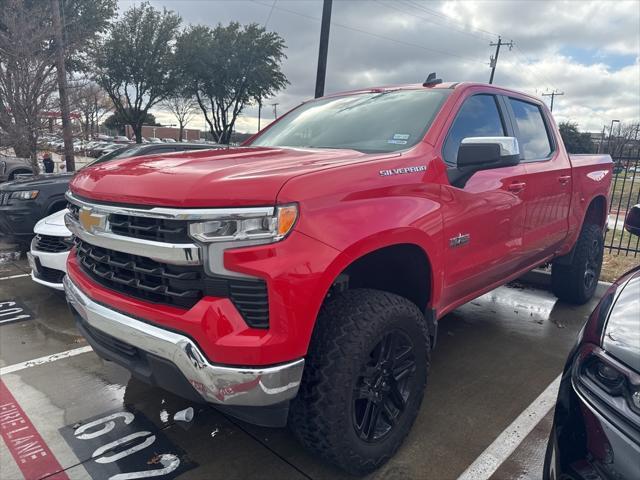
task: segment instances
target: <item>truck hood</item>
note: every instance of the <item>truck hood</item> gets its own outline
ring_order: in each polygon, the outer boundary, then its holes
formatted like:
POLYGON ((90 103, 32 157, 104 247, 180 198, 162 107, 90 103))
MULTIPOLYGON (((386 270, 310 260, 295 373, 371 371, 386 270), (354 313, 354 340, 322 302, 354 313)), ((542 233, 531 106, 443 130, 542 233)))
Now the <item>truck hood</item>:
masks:
POLYGON ((38 221, 34 227, 34 231, 36 234, 63 237, 67 237, 72 235, 70 231, 65 227, 64 216, 69 211, 65 208, 46 217, 38 221))
POLYGON ((301 174, 355 162, 367 161, 399 154, 366 154, 353 150, 250 147, 240 147, 231 149, 191 151, 172 154, 152 155, 115 160, 84 169, 77 173, 70 185, 71 192, 79 196, 103 202, 161 206, 190 207, 256 206, 273 204, 279 191, 287 180, 301 174))

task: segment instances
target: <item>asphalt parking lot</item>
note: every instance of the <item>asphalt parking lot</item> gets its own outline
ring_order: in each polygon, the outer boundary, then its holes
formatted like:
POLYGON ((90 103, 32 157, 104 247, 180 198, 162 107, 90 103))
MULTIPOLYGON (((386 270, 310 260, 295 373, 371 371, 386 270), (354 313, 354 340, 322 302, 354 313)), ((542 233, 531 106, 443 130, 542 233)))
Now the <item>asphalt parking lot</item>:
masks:
MULTIPOLYGON (((31 282, 25 261, 5 259, 0 265, 0 432, 0 476, 4 480, 27 478, 87 478, 120 480, 145 477, 197 479, 292 478, 334 479, 350 478, 306 453, 286 429, 263 429, 224 416, 208 406, 196 405, 132 379, 126 370, 98 358, 77 333, 62 294, 31 282), (174 421, 173 414, 192 406, 195 414, 191 422, 174 421)), ((494 479, 539 479, 552 412, 548 408, 555 398, 553 387, 578 332, 597 300, 579 308, 561 303, 547 291, 515 281, 465 305, 442 320, 426 396, 417 422, 398 454, 369 479, 426 479, 487 478, 484 471, 492 471, 494 479)))

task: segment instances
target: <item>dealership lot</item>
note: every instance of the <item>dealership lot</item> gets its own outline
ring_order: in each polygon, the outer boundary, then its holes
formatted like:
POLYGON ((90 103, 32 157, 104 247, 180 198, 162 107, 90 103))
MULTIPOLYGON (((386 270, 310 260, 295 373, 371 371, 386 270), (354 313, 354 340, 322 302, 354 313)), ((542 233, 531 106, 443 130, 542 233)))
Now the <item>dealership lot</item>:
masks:
MULTIPOLYGON (((0 413, 3 441, 0 451, 2 477, 9 479, 55 474, 49 478, 142 478, 121 474, 153 469, 164 472, 159 478, 347 478, 341 472, 318 461, 301 448, 286 429, 264 429, 239 422, 205 406, 193 404, 131 378, 128 371, 99 359, 77 333, 61 293, 32 283, 24 261, 5 261, 0 267, 0 303, 7 302, 0 326, 0 363, 2 370, 2 403, 0 413), (191 423, 174 421, 172 414, 192 406, 196 415, 191 423), (21 432, 10 434, 22 427, 33 437, 19 442, 21 432)), ((578 331, 595 304, 595 300, 580 308, 559 303, 549 292, 516 282, 468 303, 442 320, 426 396, 417 422, 399 453, 370 478, 417 478, 456 479, 472 465, 481 470, 495 461, 496 450, 502 457, 493 478, 539 478, 551 416, 535 401, 558 376, 578 331), (512 454, 503 447, 482 454, 507 428, 507 435, 523 428, 533 429, 512 454), (528 427, 521 414, 530 406, 543 420, 528 427)))

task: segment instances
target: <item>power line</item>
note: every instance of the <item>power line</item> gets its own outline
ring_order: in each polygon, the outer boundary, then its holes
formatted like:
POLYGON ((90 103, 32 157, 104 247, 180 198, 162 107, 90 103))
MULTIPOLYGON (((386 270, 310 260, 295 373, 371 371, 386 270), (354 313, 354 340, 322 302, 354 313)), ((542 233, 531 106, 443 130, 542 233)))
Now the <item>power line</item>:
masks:
POLYGON ((392 4, 378 0, 373 0, 381 5, 389 9, 393 9, 411 17, 418 18, 425 21, 433 24, 437 26, 455 31, 466 35, 485 40, 487 36, 476 34, 464 29, 456 28, 451 25, 445 25, 432 19, 416 13, 407 11, 402 9, 397 6, 397 3, 392 4))
MULTIPOLYGON (((461 59, 470 62, 486 65, 484 62, 450 52, 443 51, 427 47, 422 45, 404 41, 378 34, 359 28, 346 25, 333 21, 332 20, 331 25, 377 38, 395 43, 420 49, 444 56, 449 56, 461 59)), ((304 14, 300 12, 279 6, 274 6, 275 9, 287 12, 291 14, 317 21, 321 21, 320 18, 304 14)), ((250 0, 254 3, 266 7, 270 7, 270 5, 266 5, 256 0, 250 0)))
POLYGON ((450 23, 454 23, 462 26, 465 30, 470 29, 470 30, 488 35, 492 37, 498 37, 499 34, 485 30, 485 29, 471 27, 464 23, 458 21, 452 18, 447 15, 429 8, 414 1, 410 0, 404 0, 404 3, 417 9, 421 11, 445 20, 450 23))
POLYGON ((516 43, 515 46, 515 54, 520 58, 525 58, 524 59, 523 63, 527 65, 536 75, 534 75, 538 81, 542 78, 542 84, 546 83, 548 88, 553 89, 553 85, 551 81, 543 74, 536 69, 533 65, 533 61, 530 60, 524 53, 516 43), (540 77, 535 76, 540 74, 540 77), (520 57, 519 54, 523 55, 520 57))

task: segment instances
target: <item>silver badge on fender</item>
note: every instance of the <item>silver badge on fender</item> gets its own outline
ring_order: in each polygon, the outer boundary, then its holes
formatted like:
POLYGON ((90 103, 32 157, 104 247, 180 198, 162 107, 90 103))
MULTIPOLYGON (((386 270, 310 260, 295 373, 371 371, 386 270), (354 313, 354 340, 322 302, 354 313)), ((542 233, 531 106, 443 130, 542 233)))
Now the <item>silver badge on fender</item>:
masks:
POLYGON ((465 234, 459 233, 457 236, 450 238, 449 243, 450 247, 453 248, 461 246, 466 244, 469 243, 470 239, 470 234, 465 234))
POLYGON ((379 173, 380 176, 389 176, 401 174, 405 174, 422 172, 427 170, 426 165, 420 165, 418 166, 404 167, 389 169, 380 170, 379 173))

